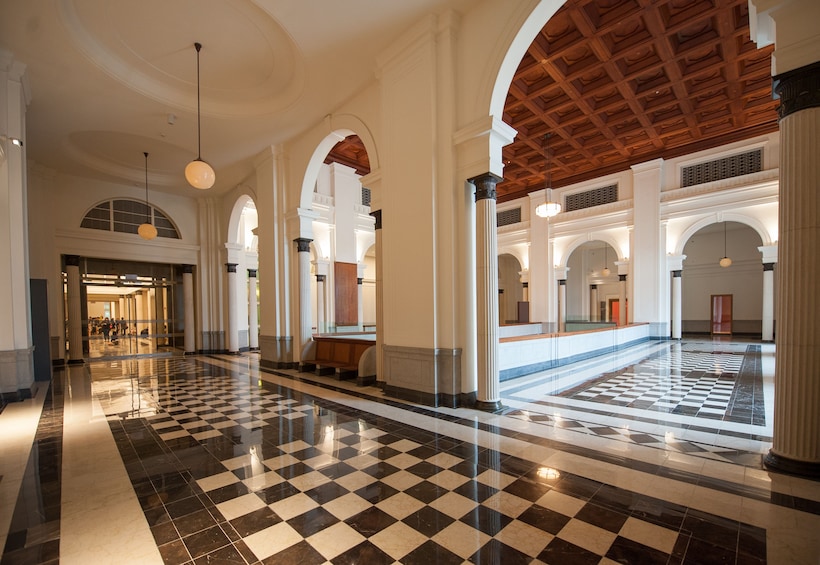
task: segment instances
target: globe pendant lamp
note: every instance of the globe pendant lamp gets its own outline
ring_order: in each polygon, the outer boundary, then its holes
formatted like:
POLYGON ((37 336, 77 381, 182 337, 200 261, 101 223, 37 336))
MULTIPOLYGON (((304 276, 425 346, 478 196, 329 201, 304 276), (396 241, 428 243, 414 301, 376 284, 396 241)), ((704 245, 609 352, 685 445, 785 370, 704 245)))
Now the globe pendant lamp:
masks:
POLYGON ((561 212, 561 204, 552 200, 551 178, 549 170, 549 147, 548 140, 552 133, 547 133, 545 136, 545 156, 546 166, 545 170, 546 186, 546 202, 539 204, 535 209, 536 216, 547 218, 555 217, 554 216, 561 212))
POLYGON ((146 210, 146 221, 138 227, 138 233, 140 237, 146 240, 152 240, 157 237, 157 230, 154 225, 150 222, 151 208, 148 202, 148 153, 144 151, 145 163, 145 188, 146 194, 145 198, 146 210))
POLYGON ((215 172, 211 166, 201 158, 201 118, 200 95, 200 58, 199 54, 202 46, 199 42, 194 44, 197 55, 197 128, 198 150, 198 156, 187 165, 185 169, 185 176, 190 185, 198 189, 209 189, 215 184, 215 172))
POLYGON ((720 267, 726 268, 732 265, 732 259, 727 257, 726 248, 726 222, 722 222, 724 223, 724 257, 720 259, 719 263, 720 267))

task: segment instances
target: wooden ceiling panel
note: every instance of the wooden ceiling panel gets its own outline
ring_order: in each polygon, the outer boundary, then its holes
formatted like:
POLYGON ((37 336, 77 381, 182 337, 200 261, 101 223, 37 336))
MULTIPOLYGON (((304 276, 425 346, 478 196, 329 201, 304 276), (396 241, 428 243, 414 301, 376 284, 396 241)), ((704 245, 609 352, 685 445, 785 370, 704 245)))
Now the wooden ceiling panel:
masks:
MULTIPOLYGON (((655 158, 670 158, 777 130, 777 101, 772 98, 771 63, 772 47, 760 49, 750 40, 748 0, 568 0, 535 38, 516 71, 507 96, 503 119, 519 132, 514 142, 503 149, 504 179, 496 188, 500 202, 545 188, 548 175, 551 187, 559 187, 628 169, 632 165, 655 158)), ((326 162, 342 162, 365 175, 371 169, 361 140, 353 135, 332 148, 326 162)))

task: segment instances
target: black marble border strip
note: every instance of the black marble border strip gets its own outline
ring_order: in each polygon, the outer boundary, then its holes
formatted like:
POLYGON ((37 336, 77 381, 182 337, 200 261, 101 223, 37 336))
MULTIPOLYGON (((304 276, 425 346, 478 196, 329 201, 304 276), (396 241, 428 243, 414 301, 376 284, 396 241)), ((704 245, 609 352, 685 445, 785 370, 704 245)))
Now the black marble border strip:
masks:
POLYGON ((32 563, 55 565, 59 563, 59 552, 61 509, 63 421, 64 403, 63 387, 59 370, 55 372, 47 391, 28 462, 13 513, 0 565, 8 565, 22 563, 32 563))

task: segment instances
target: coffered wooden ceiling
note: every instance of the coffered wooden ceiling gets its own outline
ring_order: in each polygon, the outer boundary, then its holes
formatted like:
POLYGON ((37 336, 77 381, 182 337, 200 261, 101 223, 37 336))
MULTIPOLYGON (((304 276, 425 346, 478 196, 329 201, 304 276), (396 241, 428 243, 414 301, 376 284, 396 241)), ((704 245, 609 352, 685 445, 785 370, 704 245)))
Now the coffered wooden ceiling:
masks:
MULTIPOLYGON (((760 49, 750 40, 747 0, 569 0, 536 36, 516 71, 505 103, 504 120, 518 131, 515 141, 503 149, 504 179, 497 187, 499 201, 514 199, 545 187, 547 180, 555 188, 627 169, 630 165, 658 158, 670 158, 777 130, 777 101, 772 99, 771 47, 760 49)), ((327 159, 356 167, 360 174, 370 172, 366 153, 359 139, 353 136, 335 146, 327 159)))

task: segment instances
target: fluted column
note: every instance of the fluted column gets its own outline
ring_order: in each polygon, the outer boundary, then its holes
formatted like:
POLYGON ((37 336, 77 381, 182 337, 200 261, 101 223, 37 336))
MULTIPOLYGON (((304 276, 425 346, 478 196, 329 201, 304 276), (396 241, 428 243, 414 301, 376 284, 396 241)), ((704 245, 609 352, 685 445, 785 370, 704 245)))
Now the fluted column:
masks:
POLYGON ((383 356, 384 334, 383 288, 382 229, 382 210, 376 210, 371 213, 375 220, 374 228, 375 230, 375 254, 376 270, 375 279, 376 307, 376 357, 377 361, 376 376, 376 380, 377 386, 383 387, 385 380, 383 364, 384 360, 383 356))
POLYGON ((237 284, 237 263, 226 263, 227 281, 228 305, 228 353, 233 354, 239 354, 238 342, 239 344, 236 304, 237 284))
POLYGON ((487 173, 470 180, 476 187, 475 199, 476 207, 476 270, 477 332, 477 393, 476 408, 491 411, 499 409, 501 405, 499 397, 498 353, 498 275, 497 242, 496 185, 502 179, 491 173, 487 173))
POLYGON ((775 263, 772 262, 763 264, 763 286, 762 309, 762 335, 761 337, 763 341, 770 342, 774 340, 774 269, 775 263))
POLYGON ((567 279, 558 279, 558 332, 566 332, 566 287, 567 279))
POLYGON ((363 330, 363 277, 357 277, 358 304, 357 311, 357 327, 361 330, 363 330))
POLYGON ((590 284, 590 321, 595 322, 599 321, 599 307, 598 288, 597 284, 590 284))
POLYGON ((682 284, 682 270, 674 270, 672 273, 672 328, 671 335, 672 339, 681 339, 682 335, 682 284))
POLYGON ((67 287, 69 346, 69 364, 80 364, 84 363, 83 354, 82 314, 80 280, 80 257, 75 255, 66 255, 65 259, 67 279, 67 287))
POLYGON ((300 329, 299 344, 298 349, 300 358, 304 348, 312 339, 311 323, 310 276, 310 247, 311 239, 303 238, 298 238, 294 240, 297 248, 298 261, 299 311, 300 329))
POLYGON ((324 302, 325 294, 325 289, 326 275, 321 274, 317 274, 316 279, 317 283, 316 287, 317 293, 317 333, 325 333, 325 300, 324 302))
POLYGON ((619 274, 619 313, 618 326, 625 326, 627 322, 627 310, 626 312, 627 305, 626 298, 627 274, 619 274))
POLYGON ((193 274, 193 265, 182 265, 183 298, 184 302, 183 306, 184 310, 183 314, 184 320, 184 355, 191 355, 196 353, 196 339, 195 324, 194 301, 193 274))
POLYGON ((787 472, 820 477, 820 315, 820 264, 817 259, 820 254, 820 160, 816 154, 820 135, 820 61, 775 77, 775 91, 780 97, 780 182, 778 260, 779 282, 779 298, 777 306, 778 331, 775 337, 777 360, 775 371, 775 392, 773 445, 765 460, 767 465, 787 472))
POLYGON ((248 322, 249 326, 248 330, 249 348, 254 351, 259 350, 259 342, 258 338, 259 334, 258 309, 257 292, 257 269, 248 269, 248 287, 249 296, 248 305, 249 311, 248 322))

